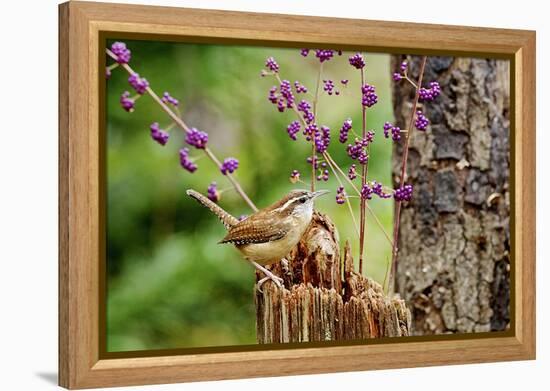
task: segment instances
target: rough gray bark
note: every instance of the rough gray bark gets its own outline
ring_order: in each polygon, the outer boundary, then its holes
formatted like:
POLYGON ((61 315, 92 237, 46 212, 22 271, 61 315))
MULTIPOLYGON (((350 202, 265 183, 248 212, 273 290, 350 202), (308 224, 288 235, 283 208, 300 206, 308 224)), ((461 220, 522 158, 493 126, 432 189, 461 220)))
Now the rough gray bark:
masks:
POLYGON ((350 249, 347 243, 343 255, 340 258, 339 243, 336 229, 327 216, 316 213, 301 241, 288 257, 289 265, 286 271, 279 265, 274 265, 272 269, 275 273, 285 278, 285 289, 279 289, 271 282, 264 284, 261 291, 255 290, 257 340, 260 343, 328 341, 401 336, 409 335, 411 316, 403 300, 396 298, 391 299, 385 295, 381 286, 377 283, 355 273, 350 249))
MULTIPOLYGON (((510 210, 509 187, 509 61, 443 57, 430 57, 427 63, 424 77, 425 85, 436 79, 442 87, 442 93, 436 101, 424 104, 423 110, 431 122, 426 133, 413 130, 410 146, 407 182, 414 185, 414 196, 411 202, 403 204, 399 237, 399 249, 396 278, 396 290, 411 308, 414 335, 454 332, 479 332, 505 329, 509 324, 509 255, 510 241, 509 220, 510 210)), ((406 82, 396 83, 393 91, 395 115, 398 127, 405 128, 410 114, 414 91, 406 82)), ((398 143, 394 151, 393 163, 394 185, 399 182, 402 145, 398 143)), ((409 67, 413 80, 418 78, 419 59, 415 57, 409 67)), ((403 57, 394 56, 391 67, 396 70, 403 57)))

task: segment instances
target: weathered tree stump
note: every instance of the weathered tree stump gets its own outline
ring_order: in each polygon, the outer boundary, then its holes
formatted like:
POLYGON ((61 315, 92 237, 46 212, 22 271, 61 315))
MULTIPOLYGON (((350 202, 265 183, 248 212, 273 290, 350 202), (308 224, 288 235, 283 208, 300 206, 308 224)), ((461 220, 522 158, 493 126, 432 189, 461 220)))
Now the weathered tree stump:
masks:
POLYGON ((403 336, 410 335, 411 315, 402 299, 386 297, 380 284, 355 272, 350 248, 347 242, 342 256, 340 256, 338 235, 335 227, 327 217, 319 213, 315 213, 312 222, 298 245, 289 256, 287 269, 280 265, 273 265, 272 270, 285 279, 285 289, 280 289, 271 282, 265 283, 261 291, 255 290, 257 343, 273 343, 296 342, 329 341, 403 336))

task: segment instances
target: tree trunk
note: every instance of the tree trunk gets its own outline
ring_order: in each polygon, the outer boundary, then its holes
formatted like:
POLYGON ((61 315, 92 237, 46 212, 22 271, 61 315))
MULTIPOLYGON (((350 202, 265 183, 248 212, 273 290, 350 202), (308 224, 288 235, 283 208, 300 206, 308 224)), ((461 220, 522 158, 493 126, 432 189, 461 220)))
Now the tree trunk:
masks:
MULTIPOLYGON (((312 221, 298 246, 294 249, 288 258, 288 268, 278 264, 271 267, 275 274, 284 278, 285 289, 278 288, 271 282, 264 284, 261 291, 257 290, 255 295, 257 339, 259 343, 304 342, 360 339, 385 336, 389 337, 409 335, 410 323, 410 314, 403 300, 387 298, 379 284, 355 272, 349 246, 346 242, 343 257, 340 257, 338 234, 333 224, 326 216, 315 213, 312 221)), ((262 274, 257 274, 257 278, 261 278, 262 274)))
MULTIPOLYGON (((510 154, 509 133, 509 61, 443 57, 430 57, 427 62, 424 78, 426 86, 432 79, 440 82, 442 93, 434 102, 426 103, 422 109, 431 122, 426 132, 412 131, 406 181, 414 186, 413 200, 402 205, 396 284, 396 290, 411 308, 413 334, 418 335, 454 332, 479 332, 505 329, 509 326, 510 214, 509 173, 510 154)), ((395 116, 398 126, 406 129, 414 95, 413 88, 405 81, 395 84, 393 91, 395 116)), ((393 161, 394 186, 400 181, 399 173, 403 144, 399 142, 395 147, 393 161)), ((413 80, 418 78, 420 59, 415 57, 408 68, 413 80)), ((396 69, 403 58, 394 55, 391 69, 396 69)))

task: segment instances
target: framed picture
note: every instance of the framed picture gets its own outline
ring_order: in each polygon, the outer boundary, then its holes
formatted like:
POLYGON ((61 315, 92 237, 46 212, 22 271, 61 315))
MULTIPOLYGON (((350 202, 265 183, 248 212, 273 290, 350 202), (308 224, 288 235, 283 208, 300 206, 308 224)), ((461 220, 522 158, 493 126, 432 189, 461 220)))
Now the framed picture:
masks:
POLYGON ((535 359, 535 32, 526 31, 80 2, 60 4, 60 109, 59 384, 68 388, 115 386, 529 359, 535 359))

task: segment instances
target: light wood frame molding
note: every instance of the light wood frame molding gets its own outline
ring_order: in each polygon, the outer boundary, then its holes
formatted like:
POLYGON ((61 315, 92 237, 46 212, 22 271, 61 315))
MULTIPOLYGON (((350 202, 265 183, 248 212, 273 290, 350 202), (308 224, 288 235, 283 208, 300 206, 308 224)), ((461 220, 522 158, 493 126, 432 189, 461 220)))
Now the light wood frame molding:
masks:
POLYGON ((529 31, 282 15, 97 3, 73 1, 59 5, 59 327, 59 384, 70 389, 83 388, 319 373, 529 359, 535 359, 535 32, 529 31), (511 116, 513 215, 513 246, 512 301, 515 315, 510 332, 503 336, 493 337, 484 334, 477 338, 434 338, 430 341, 411 337, 389 343, 371 343, 343 346, 283 348, 265 350, 169 355, 127 358, 106 358, 101 355, 99 326, 102 319, 99 302, 102 297, 101 267, 102 230, 100 182, 102 163, 100 124, 100 78, 104 77, 105 68, 100 66, 100 39, 102 32, 159 36, 209 42, 236 42, 277 46, 360 48, 366 50, 399 53, 425 54, 447 53, 457 55, 501 57, 511 60, 511 98, 514 104, 511 116))

